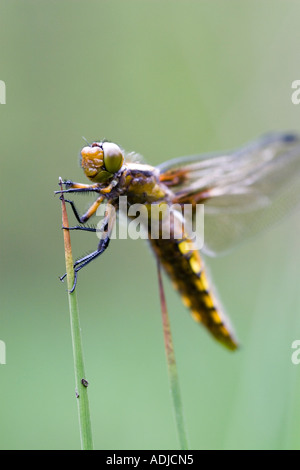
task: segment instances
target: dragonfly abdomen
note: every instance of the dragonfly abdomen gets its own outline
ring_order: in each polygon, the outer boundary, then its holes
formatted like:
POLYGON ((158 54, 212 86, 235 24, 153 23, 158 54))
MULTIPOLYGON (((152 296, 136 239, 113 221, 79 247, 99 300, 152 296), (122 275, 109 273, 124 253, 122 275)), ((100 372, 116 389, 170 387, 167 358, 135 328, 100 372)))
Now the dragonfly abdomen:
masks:
POLYGON ((175 288, 179 291, 184 305, 190 309, 192 317, 198 322, 204 325, 216 339, 232 350, 237 349, 237 343, 228 321, 221 310, 215 297, 211 289, 199 251, 195 249, 192 241, 186 238, 178 240, 174 239, 149 239, 156 255, 171 279, 175 288))

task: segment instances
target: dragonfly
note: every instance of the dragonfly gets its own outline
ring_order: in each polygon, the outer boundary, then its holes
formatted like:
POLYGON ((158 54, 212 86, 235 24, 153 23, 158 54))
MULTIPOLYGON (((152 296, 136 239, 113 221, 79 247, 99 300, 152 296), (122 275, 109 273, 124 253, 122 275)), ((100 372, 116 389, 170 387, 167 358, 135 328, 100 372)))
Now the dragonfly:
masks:
MULTIPOLYGON (((300 136, 295 133, 274 132, 262 136, 236 150, 175 158, 154 167, 138 161, 135 154, 125 152, 119 145, 106 140, 96 141, 83 147, 81 151, 81 166, 91 184, 76 183, 70 180, 63 181, 64 189, 55 192, 61 194, 78 193, 95 193, 95 200, 84 214, 80 215, 73 200, 65 199, 70 206, 79 225, 68 227, 68 230, 101 231, 96 250, 76 260, 74 264, 74 284, 71 291, 75 290, 79 271, 101 255, 108 247, 119 209, 121 196, 126 198, 128 208, 140 203, 147 210, 145 223, 149 242, 155 256, 179 293, 185 306, 189 309, 194 320, 204 326, 215 339, 231 350, 237 349, 238 343, 233 329, 217 297, 214 286, 207 273, 202 254, 213 256, 225 253, 246 239, 257 234, 288 214, 300 204, 300 136), (153 237, 150 229, 151 209, 158 204, 180 208, 187 204, 192 208, 189 218, 193 219, 197 206, 204 204, 204 242, 200 253, 194 239, 185 227, 185 220, 180 210, 174 210, 168 238, 162 236, 163 216, 159 220, 159 236, 153 237), (86 224, 103 203, 105 210, 100 229, 86 224)), ((59 279, 64 280, 66 274, 59 279)))

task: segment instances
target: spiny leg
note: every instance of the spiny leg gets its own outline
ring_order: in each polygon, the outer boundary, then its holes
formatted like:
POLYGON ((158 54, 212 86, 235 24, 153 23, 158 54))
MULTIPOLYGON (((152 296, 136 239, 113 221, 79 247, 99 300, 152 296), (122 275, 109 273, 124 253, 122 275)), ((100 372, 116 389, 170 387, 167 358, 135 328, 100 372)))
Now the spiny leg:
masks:
MULTIPOLYGON (((118 181, 117 179, 113 179, 107 186, 100 187, 102 186, 98 184, 99 183, 90 185, 86 184, 76 183, 69 180, 62 182, 62 184, 64 184, 67 189, 57 191, 53 192, 56 194, 69 193, 96 192, 104 194, 109 194, 116 185, 117 185, 118 181)), ((61 182, 58 183, 61 184, 61 182)))
POLYGON ((69 231, 76 230, 77 230, 93 232, 98 232, 102 231, 101 228, 90 227, 80 226, 74 226, 72 227, 61 227, 65 230, 71 230, 69 231))
MULTIPOLYGON (((96 251, 93 252, 79 259, 74 263, 73 267, 75 268, 74 271, 74 283, 72 288, 70 292, 73 292, 75 288, 77 281, 77 274, 79 270, 88 264, 97 257, 101 255, 105 250, 108 247, 110 239, 108 237, 104 239, 101 239, 96 251)), ((60 277, 60 280, 63 281, 67 274, 65 273, 64 275, 60 277)))
POLYGON ((73 201, 65 199, 65 202, 69 203, 78 222, 83 224, 87 222, 87 221, 91 216, 95 214, 98 208, 103 201, 105 196, 101 195, 94 202, 86 212, 86 213, 81 216, 79 214, 75 205, 73 201))
POLYGON ((86 184, 76 183, 69 180, 63 181, 59 180, 59 185, 60 185, 64 184, 66 189, 53 192, 55 193, 53 194, 72 193, 80 193, 85 192, 83 193, 94 192, 98 192, 99 194, 99 184, 91 184, 93 185, 86 184))
MULTIPOLYGON (((96 200, 90 207, 84 215, 80 216, 75 205, 73 201, 65 199, 65 202, 69 203, 78 222, 84 224, 91 216, 95 214, 98 208, 103 201, 105 197, 103 194, 108 195, 117 183, 114 179, 107 187, 101 188, 100 189, 99 184, 87 185, 88 184, 75 183, 69 180, 63 182, 63 183, 67 189, 55 192, 55 194, 70 193, 80 192, 78 193, 87 192, 98 192, 102 193, 96 200)), ((68 228, 72 230, 72 227, 68 228)), ((73 229, 78 229, 77 227, 73 229)))
MULTIPOLYGON (((70 180, 66 180, 61 182, 63 183, 61 184, 65 185, 66 190, 71 189, 79 189, 92 190, 100 188, 98 183, 90 184, 86 184, 74 182, 70 180)), ((62 191, 58 191, 56 192, 60 192, 62 191)), ((60 185, 60 182, 59 183, 60 185)))
MULTIPOLYGON (((106 238, 101 239, 99 243, 96 251, 92 252, 85 256, 75 261, 73 267, 76 268, 76 266, 81 265, 77 268, 77 272, 78 271, 87 264, 105 251, 108 246, 110 239, 109 237, 104 237, 106 238)), ((64 275, 60 277, 60 280, 62 280, 66 277, 67 273, 64 274, 64 275)))
MULTIPOLYGON (((107 241, 107 242, 102 244, 101 248, 99 250, 99 245, 97 250, 91 253, 87 256, 81 259, 74 263, 74 266, 79 265, 77 264, 81 263, 80 266, 76 267, 74 270, 74 281, 72 289, 68 292, 72 293, 75 289, 77 282, 77 278, 79 270, 81 269, 99 256, 103 253, 108 246, 109 244, 109 237, 107 241)), ((66 273, 60 278, 61 282, 66 277, 66 273)))
MULTIPOLYGON (((95 257, 94 255, 98 256, 98 255, 103 253, 108 246, 113 227, 116 219, 116 210, 114 206, 109 202, 106 207, 105 216, 100 227, 99 231, 102 231, 104 234, 102 238, 100 239, 97 250, 86 256, 78 260, 74 264, 74 268, 82 263, 84 264, 78 268, 80 269, 89 262, 95 257)), ((93 229, 96 230, 98 229, 93 229)))
POLYGON ((97 232, 102 232, 107 230, 107 225, 108 221, 107 220, 107 216, 105 216, 99 228, 93 227, 80 226, 66 227, 62 227, 63 229, 68 230, 79 230, 92 232, 96 233, 97 232))
MULTIPOLYGON (((74 204, 73 201, 64 200, 66 201, 64 202, 69 202, 78 221, 83 224, 84 223, 96 212, 98 208, 104 200, 104 196, 100 196, 93 204, 84 215, 80 217, 74 204)), ((70 230, 80 230, 94 232, 102 232, 107 230, 107 226, 110 212, 109 212, 106 207, 105 215, 99 228, 79 226, 67 227, 62 227, 63 229, 70 230)))
MULTIPOLYGON (((105 221, 105 232, 98 245, 97 250, 77 260, 73 265, 74 269, 74 283, 72 288, 70 292, 74 291, 77 283, 77 279, 78 271, 88 264, 93 260, 99 256, 106 250, 108 246, 110 241, 110 237, 115 223, 116 217, 116 211, 114 205, 108 202, 106 209, 105 221)), ((59 279, 62 280, 66 277, 66 273, 59 279)))

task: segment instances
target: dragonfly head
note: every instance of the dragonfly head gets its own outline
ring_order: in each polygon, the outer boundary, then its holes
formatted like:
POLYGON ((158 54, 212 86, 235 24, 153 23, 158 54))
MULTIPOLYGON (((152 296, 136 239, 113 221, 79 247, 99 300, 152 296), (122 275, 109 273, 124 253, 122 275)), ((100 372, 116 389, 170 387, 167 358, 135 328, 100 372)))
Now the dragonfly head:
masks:
POLYGON ((81 165, 86 176, 92 181, 102 183, 113 177, 113 175, 119 171, 123 164, 124 160, 123 153, 119 146, 111 142, 104 141, 106 142, 95 142, 88 146, 84 147, 81 151, 81 165))

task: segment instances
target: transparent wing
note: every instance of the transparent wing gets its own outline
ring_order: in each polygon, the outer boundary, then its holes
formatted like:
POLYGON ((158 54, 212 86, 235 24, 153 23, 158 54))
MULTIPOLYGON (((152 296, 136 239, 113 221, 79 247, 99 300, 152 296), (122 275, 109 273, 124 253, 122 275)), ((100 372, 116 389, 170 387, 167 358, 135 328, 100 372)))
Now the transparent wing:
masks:
POLYGON ((269 227, 300 206, 300 138, 297 134, 274 133, 262 137, 240 149, 232 152, 186 157, 169 161, 159 166, 161 174, 161 181, 170 187, 175 194, 174 200, 181 204, 188 203, 192 204, 205 203, 205 225, 204 229, 205 239, 204 251, 211 256, 226 252, 239 243, 269 227))
POLYGON ((145 160, 143 156, 135 152, 125 152, 124 150, 125 158, 126 162, 135 163, 145 163, 145 160))

